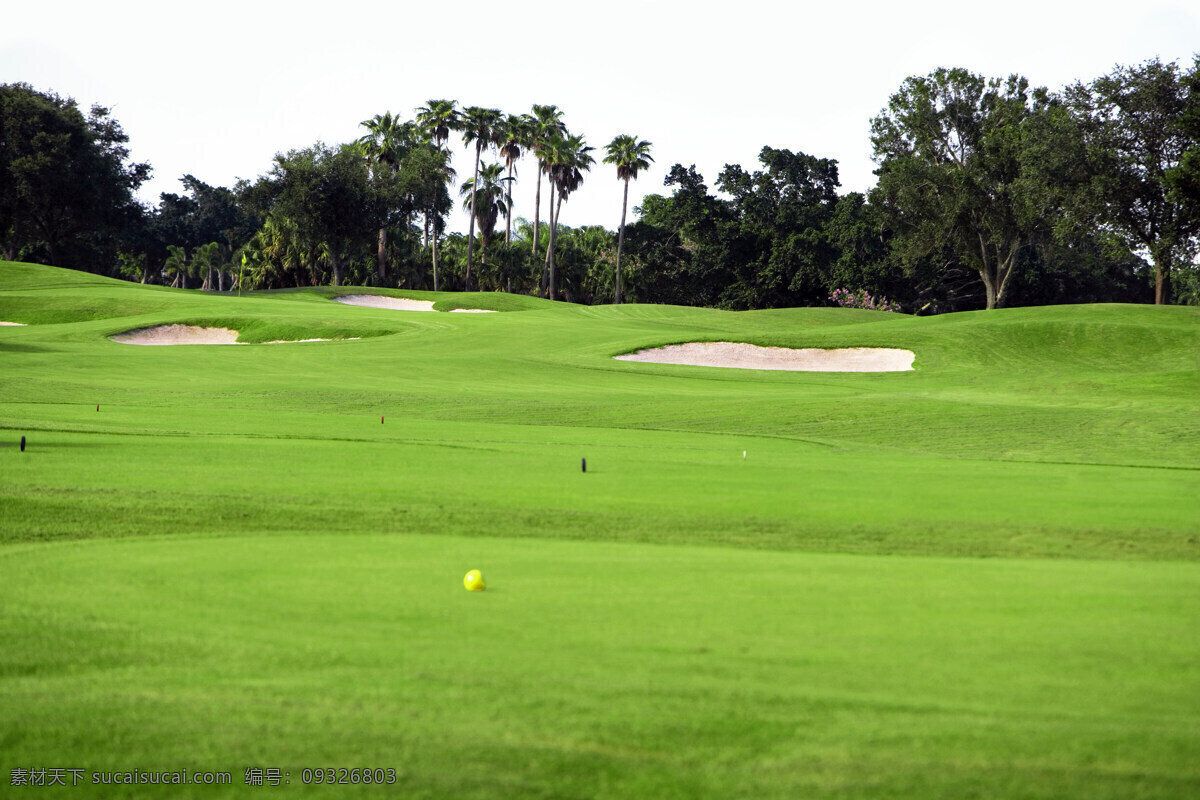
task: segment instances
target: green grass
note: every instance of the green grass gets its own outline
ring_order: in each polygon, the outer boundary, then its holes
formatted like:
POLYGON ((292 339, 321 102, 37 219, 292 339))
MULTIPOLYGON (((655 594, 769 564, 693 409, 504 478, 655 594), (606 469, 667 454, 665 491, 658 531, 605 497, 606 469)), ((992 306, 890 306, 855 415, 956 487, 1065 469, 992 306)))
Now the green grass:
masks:
MULTIPOLYGON (((501 294, 386 293, 511 313, 481 315, 399 312, 330 303, 353 288, 217 296, 126 284, 81 273, 0 261, 0 319, 30 324, 0 330, 0 785, 14 767, 230 770, 236 787, 189 786, 171 796, 238 795, 246 766, 289 770, 289 794, 327 796, 329 788, 300 786, 302 767, 393 767, 394 787, 342 787, 335 793, 415 797, 636 797, 1187 798, 1200 793, 1200 316, 1195 309, 1106 306, 1039 308, 921 318, 823 308, 739 313, 657 306, 578 307, 501 294), (775 346, 903 346, 917 353, 915 372, 871 375, 776 373, 617 362, 610 356, 664 343, 725 339, 775 346), (132 328, 179 322, 235 327, 247 343, 316 336, 360 341, 233 347, 127 347, 105 337, 132 328), (460 579, 469 568, 483 569, 489 590, 468 594, 460 579)), ((78 786, 70 796, 114 796, 112 787, 78 786)), ((154 787, 131 788, 126 796, 162 796, 154 787)))

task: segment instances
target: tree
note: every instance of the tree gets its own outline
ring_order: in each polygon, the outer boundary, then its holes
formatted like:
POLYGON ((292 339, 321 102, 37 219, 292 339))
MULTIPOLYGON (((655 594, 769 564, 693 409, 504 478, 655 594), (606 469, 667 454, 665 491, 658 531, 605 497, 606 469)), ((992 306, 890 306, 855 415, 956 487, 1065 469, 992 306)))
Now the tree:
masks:
POLYGON ((276 197, 269 214, 278 220, 286 220, 279 229, 294 231, 297 236, 319 250, 330 267, 332 285, 341 285, 343 256, 353 243, 365 240, 372 232, 371 195, 366 164, 353 145, 333 149, 318 142, 314 147, 276 156, 275 165, 267 179, 276 184, 276 197))
POLYGON ((416 143, 416 126, 410 122, 403 122, 388 112, 359 123, 369 131, 356 141, 356 145, 372 167, 371 175, 376 186, 380 221, 378 233, 377 254, 378 274, 381 282, 387 280, 387 232, 399 205, 394 188, 401 163, 409 151, 416 143))
POLYGON ((523 148, 527 147, 530 136, 529 118, 522 115, 513 115, 508 115, 501 128, 501 137, 504 141, 500 148, 500 154, 504 159, 508 171, 506 223, 506 233, 505 240, 506 244, 511 244, 512 222, 512 210, 511 189, 512 183, 515 179, 515 163, 522 156, 523 148))
MULTIPOLYGON (((555 105, 541 105, 533 104, 532 113, 527 119, 528 123, 529 147, 534 150, 538 160, 533 227, 534 234, 531 238, 531 263, 537 265, 538 232, 540 228, 540 197, 542 178, 545 168, 544 149, 555 136, 562 136, 566 129, 562 119, 562 113, 555 105)), ((544 282, 541 290, 545 290, 544 282)))
POLYGON ((223 268, 228 262, 223 258, 221 245, 217 242, 210 242, 195 248, 192 257, 192 270, 198 275, 203 275, 202 291, 212 291, 215 285, 218 291, 224 291, 223 279, 214 282, 214 275, 223 272, 223 268))
POLYGON ((1002 305, 1019 250, 1053 229, 1061 198, 1055 197, 1038 157, 1047 153, 1047 142, 1036 140, 1039 132, 1053 127, 1034 122, 1054 105, 1044 89, 1029 91, 1027 80, 1015 75, 1005 80, 988 80, 961 69, 939 69, 928 76, 908 78, 883 112, 872 121, 872 138, 879 182, 870 195, 871 203, 881 206, 894 232, 893 249, 910 270, 919 260, 941 253, 949 264, 964 264, 977 272, 984 286, 988 310, 1002 305))
POLYGON ((427 105, 416 109, 418 123, 425 131, 437 147, 442 147, 448 139, 451 132, 458 129, 460 124, 460 115, 456 108, 457 100, 427 100, 427 105))
POLYGON ((38 91, 26 84, 0 84, 0 207, 0 250, 6 258, 16 258, 18 253, 44 253, 52 265, 70 264, 105 271, 116 263, 118 236, 143 213, 133 194, 151 173, 149 164, 129 162, 128 137, 107 108, 94 104, 86 119, 74 100, 38 91))
MULTIPOLYGON (((475 143, 475 158, 473 182, 478 184, 481 152, 485 146, 497 146, 503 142, 502 136, 503 114, 497 109, 477 107, 469 107, 464 112, 462 120, 463 144, 475 143)), ((468 239, 468 253, 466 279, 466 287, 469 291, 474 249, 474 229, 476 220, 475 195, 472 193, 468 239)))
POLYGON ((759 153, 759 162, 766 168, 749 174, 738 165, 727 165, 717 179, 717 187, 732 197, 730 208, 734 217, 717 228, 719 247, 729 281, 721 296, 721 305, 733 308, 756 308, 823 304, 829 296, 831 268, 836 257, 829 230, 837 203, 839 179, 837 161, 765 146, 759 153))
MULTIPOLYGON (((217 288, 224 291, 227 271, 224 267, 232 260, 234 252, 252 236, 260 223, 234 192, 228 188, 211 186, 191 175, 185 175, 179 180, 185 190, 182 194, 161 193, 159 205, 143 224, 145 240, 137 247, 153 265, 165 267, 166 245, 178 245, 191 252, 208 243, 217 243, 220 256, 213 261, 217 288)), ((210 288, 214 277, 209 274, 203 288, 210 288)))
POLYGON ((645 140, 638 141, 634 136, 622 134, 615 137, 607 146, 604 162, 615 165, 618 179, 624 181, 624 192, 615 268, 615 304, 621 304, 621 259, 623 246, 630 179, 635 179, 640 171, 648 169, 653 159, 649 154, 651 143, 645 140))
POLYGON ((504 166, 497 164, 483 164, 477 179, 465 182, 459 194, 467 198, 463 205, 464 209, 472 213, 478 224, 482 263, 486 265, 486 252, 500 214, 508 212, 507 184, 511 179, 503 176, 504 166))
POLYGON ((1136 67, 1119 67, 1089 84, 1077 83, 1064 90, 1065 98, 1086 139, 1092 178, 1085 197, 1098 223, 1132 250, 1147 252, 1155 268, 1155 304, 1170 302, 1172 268, 1190 266, 1200 247, 1200 214, 1189 204, 1186 178, 1200 168, 1200 126, 1195 121, 1200 112, 1200 56, 1190 70, 1182 72, 1176 64, 1154 59, 1136 67))
POLYGON ((168 254, 164 265, 167 276, 172 279, 171 287, 187 288, 186 282, 190 269, 186 252, 183 247, 176 245, 167 245, 168 254))
POLYGON ((452 210, 452 201, 447 187, 455 178, 457 172, 450 166, 451 154, 429 142, 413 148, 401 166, 400 177, 402 189, 413 198, 414 207, 422 209, 426 222, 426 234, 431 250, 434 285, 434 291, 440 290, 438 259, 439 238, 444 230, 444 217, 452 210))
POLYGON ((710 194, 702 176, 694 167, 674 164, 664 179, 664 186, 675 186, 672 196, 647 195, 637 210, 641 217, 627 232, 631 254, 640 258, 646 265, 642 275, 643 302, 699 306, 719 306, 725 289, 732 281, 720 235, 735 219, 729 203, 710 194))
POLYGON ((563 202, 569 195, 580 187, 583 181, 583 172, 589 169, 595 159, 589 154, 594 148, 587 146, 583 136, 568 134, 552 138, 545 148, 545 168, 549 175, 552 189, 551 204, 550 235, 546 259, 548 278, 548 299, 556 299, 555 270, 555 245, 556 229, 563 202))

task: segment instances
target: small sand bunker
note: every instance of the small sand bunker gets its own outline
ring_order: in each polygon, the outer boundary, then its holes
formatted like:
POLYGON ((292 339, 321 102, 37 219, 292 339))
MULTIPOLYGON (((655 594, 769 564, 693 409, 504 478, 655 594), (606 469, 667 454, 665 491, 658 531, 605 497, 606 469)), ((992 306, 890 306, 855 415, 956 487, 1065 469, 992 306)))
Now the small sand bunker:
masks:
POLYGON ((345 339, 312 338, 297 340, 274 340, 263 343, 266 344, 283 344, 298 343, 319 342, 342 341, 357 341, 361 340, 361 337, 350 337, 345 339))
POLYGON ((0 326, 26 326, 26 324, 22 323, 13 322, 7 321, 0 321, 0 326))
POLYGON ((119 343, 138 345, 230 345, 237 344, 238 332, 227 328, 211 328, 174 324, 133 330, 111 336, 112 340, 119 343))
POLYGON ((885 348, 798 349, 775 347, 764 347, 743 343, 721 342, 703 342, 641 350, 631 354, 614 356, 619 360, 682 365, 767 370, 835 372, 884 372, 912 370, 915 354, 910 350, 885 348))
MULTIPOLYGON (((351 305, 397 310, 430 312, 434 312, 434 302, 374 295, 347 295, 331 298, 336 302, 351 305)), ((452 312, 467 313, 497 313, 492 310, 480 309, 452 309, 452 312)))
POLYGON ((332 298, 336 302, 350 305, 410 311, 434 311, 434 302, 372 295, 346 295, 332 298))

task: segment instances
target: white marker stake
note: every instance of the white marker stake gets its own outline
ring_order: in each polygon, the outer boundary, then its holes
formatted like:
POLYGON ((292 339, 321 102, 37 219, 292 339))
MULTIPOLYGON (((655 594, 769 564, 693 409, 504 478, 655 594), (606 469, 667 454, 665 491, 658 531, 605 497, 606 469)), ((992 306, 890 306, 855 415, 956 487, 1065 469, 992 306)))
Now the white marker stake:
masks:
POLYGON ((746 460, 746 455, 747 455, 746 451, 743 451, 743 460, 746 460))

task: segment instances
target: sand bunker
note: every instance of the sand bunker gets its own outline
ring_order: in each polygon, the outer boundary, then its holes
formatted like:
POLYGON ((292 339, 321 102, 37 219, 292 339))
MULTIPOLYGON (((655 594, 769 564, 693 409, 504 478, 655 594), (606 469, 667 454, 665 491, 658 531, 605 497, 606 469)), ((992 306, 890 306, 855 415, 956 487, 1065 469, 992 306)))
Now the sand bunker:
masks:
POLYGON ((22 323, 13 322, 7 321, 0 321, 0 326, 26 326, 26 324, 22 323))
POLYGON ((743 343, 717 342, 683 344, 644 350, 614 357, 619 360, 682 365, 768 370, 836 372, 884 372, 912 370, 915 354, 909 350, 886 348, 798 349, 775 347, 764 347, 743 343))
MULTIPOLYGON (((225 328, 210 328, 182 325, 165 325, 133 330, 111 336, 112 340, 119 343, 138 345, 219 345, 244 344, 237 341, 238 331, 225 328)), ((279 344, 338 341, 357 341, 362 337, 353 337, 346 339, 313 338, 298 340, 276 340, 267 342, 263 344, 279 344)))
MULTIPOLYGON (((335 302, 351 305, 397 310, 430 312, 434 312, 434 302, 374 295, 346 295, 333 298, 335 302)), ((478 309, 452 309, 452 312, 469 313, 497 313, 492 310, 478 309)))
POLYGON ((112 340, 119 343, 138 345, 228 345, 237 344, 238 332, 227 328, 209 328, 175 324, 133 330, 111 336, 112 340))
POLYGON ((426 301, 371 295, 348 295, 332 298, 336 302, 350 305, 410 311, 428 311, 432 313, 434 304, 432 301, 426 301))
POLYGON ((357 341, 361 340, 361 337, 350 337, 344 339, 312 338, 297 340, 274 340, 263 343, 266 344, 281 344, 298 343, 319 342, 342 341, 357 341))

